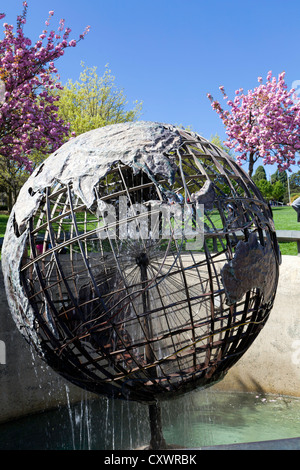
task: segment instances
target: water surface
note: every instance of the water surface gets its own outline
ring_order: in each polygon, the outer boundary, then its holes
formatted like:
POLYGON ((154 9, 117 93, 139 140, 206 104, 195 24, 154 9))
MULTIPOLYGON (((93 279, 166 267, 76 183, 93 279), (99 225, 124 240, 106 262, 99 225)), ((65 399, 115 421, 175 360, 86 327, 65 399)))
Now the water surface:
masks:
MULTIPOLYGON (((162 404, 162 413, 164 436, 168 443, 190 448, 291 438, 300 437, 300 398, 250 393, 239 393, 215 392, 211 390, 203 390, 162 404)), ((90 401, 83 398, 81 403, 38 414, 0 425, 0 449, 35 449, 59 450, 78 449, 118 450, 133 449, 149 444, 148 408, 140 404, 110 400, 102 398, 90 401)))

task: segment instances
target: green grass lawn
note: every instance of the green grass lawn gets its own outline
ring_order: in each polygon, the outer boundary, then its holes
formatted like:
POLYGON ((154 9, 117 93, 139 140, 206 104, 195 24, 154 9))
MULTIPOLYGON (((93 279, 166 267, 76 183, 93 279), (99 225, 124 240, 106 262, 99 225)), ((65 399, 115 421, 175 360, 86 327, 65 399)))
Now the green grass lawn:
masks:
POLYGON ((5 232, 6 228, 6 226, 8 219, 8 215, 2 213, 2 215, 0 212, 0 237, 4 237, 5 232))
MULTIPOLYGON (((300 230, 300 223, 297 222, 297 215, 295 211, 292 207, 284 206, 274 207, 272 209, 275 226, 277 230, 300 230)), ((280 243, 280 248, 283 255, 298 255, 296 242, 291 243, 280 243)), ((0 237, 4 237, 8 216, 7 214, 0 213, 0 237)))
MULTIPOLYGON (((277 230, 300 230, 300 223, 297 222, 297 214, 295 210, 291 207, 287 206, 281 206, 277 207, 272 207, 273 217, 275 226, 277 230)), ((297 247, 297 242, 280 242, 280 248, 282 255, 292 255, 296 256, 298 254, 297 247)))
POLYGON ((291 207, 287 206, 280 206, 276 207, 272 207, 273 217, 276 229, 279 230, 300 230, 300 223, 297 222, 297 214, 295 210, 291 207))

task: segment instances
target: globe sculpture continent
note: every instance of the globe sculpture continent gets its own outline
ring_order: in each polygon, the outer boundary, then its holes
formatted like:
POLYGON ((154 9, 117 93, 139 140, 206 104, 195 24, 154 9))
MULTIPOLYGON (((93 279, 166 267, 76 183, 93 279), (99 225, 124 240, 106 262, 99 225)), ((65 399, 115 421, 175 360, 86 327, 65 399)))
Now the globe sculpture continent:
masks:
POLYGON ((266 323, 273 305, 277 287, 280 257, 270 208, 252 181, 228 154, 197 134, 170 125, 150 122, 138 122, 112 125, 85 133, 65 144, 42 163, 29 178, 21 190, 8 222, 2 253, 2 263, 8 300, 13 317, 21 333, 51 367, 71 382, 87 390, 110 397, 133 400, 150 404, 194 389, 207 387, 222 379, 228 371, 248 349, 266 323))

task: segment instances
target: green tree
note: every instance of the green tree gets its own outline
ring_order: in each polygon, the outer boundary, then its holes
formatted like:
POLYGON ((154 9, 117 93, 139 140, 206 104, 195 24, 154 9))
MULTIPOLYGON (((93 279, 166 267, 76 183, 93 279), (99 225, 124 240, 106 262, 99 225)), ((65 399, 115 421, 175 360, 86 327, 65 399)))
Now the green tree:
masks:
POLYGON ((282 182, 278 180, 272 186, 272 195, 273 199, 277 201, 281 201, 284 195, 286 189, 282 182))
POLYGON ((267 180, 266 172, 263 166, 261 165, 259 166, 258 166, 252 179, 256 184, 261 180, 267 180))
POLYGON ((230 150, 229 148, 225 146, 223 142, 221 140, 218 134, 216 133, 215 135, 211 136, 210 141, 211 142, 216 145, 222 150, 231 155, 230 150))
POLYGON ((273 198, 273 188, 270 182, 264 179, 260 179, 256 184, 258 188, 262 194, 264 198, 268 200, 273 198))
POLYGON ((14 160, 5 158, 4 156, 0 155, 0 192, 3 192, 7 197, 7 207, 10 212, 14 203, 15 202, 20 189, 27 179, 28 177, 28 173, 23 166, 19 164, 14 160))
POLYGON ((65 87, 57 92, 60 97, 58 115, 66 122, 70 122, 70 131, 78 135, 93 129, 107 125, 117 123, 138 120, 142 109, 142 102, 135 101, 132 109, 127 110, 127 103, 125 94, 123 89, 118 89, 115 83, 115 79, 107 65, 101 78, 97 73, 97 67, 85 67, 82 62, 83 71, 80 75, 79 80, 74 83, 71 79, 67 83, 65 87))
POLYGON ((289 201, 288 180, 287 172, 285 171, 281 171, 281 172, 277 169, 271 176, 271 183, 273 187, 274 190, 273 199, 277 201, 283 201, 284 203, 288 203, 289 201), (275 187, 275 184, 279 182, 282 184, 275 187), (283 188, 283 194, 281 194, 282 192, 282 186, 283 188))
POLYGON ((300 191, 300 169, 298 172, 294 173, 290 176, 289 181, 291 191, 297 190, 295 191, 300 191))
POLYGON ((281 171, 277 170, 276 171, 275 173, 271 175, 271 183, 274 184, 278 181, 280 181, 283 185, 285 188, 287 185, 287 175, 286 171, 279 172, 281 171))

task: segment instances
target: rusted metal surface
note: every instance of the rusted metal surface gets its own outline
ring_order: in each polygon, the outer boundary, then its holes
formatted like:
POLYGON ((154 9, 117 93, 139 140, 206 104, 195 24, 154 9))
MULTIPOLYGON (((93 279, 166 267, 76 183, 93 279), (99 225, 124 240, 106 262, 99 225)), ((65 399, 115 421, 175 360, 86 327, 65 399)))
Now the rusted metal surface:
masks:
POLYGON ((2 252, 2 264, 8 300, 16 325, 47 363, 70 381, 88 390, 109 396, 153 403, 158 399, 171 397, 198 387, 206 387, 221 379, 252 343, 267 320, 274 301, 278 277, 279 254, 271 211, 254 184, 230 156, 198 135, 166 124, 140 122, 115 125, 89 132, 67 143, 45 161, 25 183, 9 219, 2 252), (195 244, 199 218, 203 221, 202 246, 195 244))
POLYGON ((271 243, 266 243, 265 247, 259 243, 256 235, 252 233, 247 242, 240 241, 236 248, 234 258, 223 267, 221 272, 223 285, 224 285, 228 303, 233 304, 242 299, 247 292, 254 288, 258 288, 262 292, 265 303, 268 303, 272 298, 276 289, 276 260, 273 253, 271 243))

